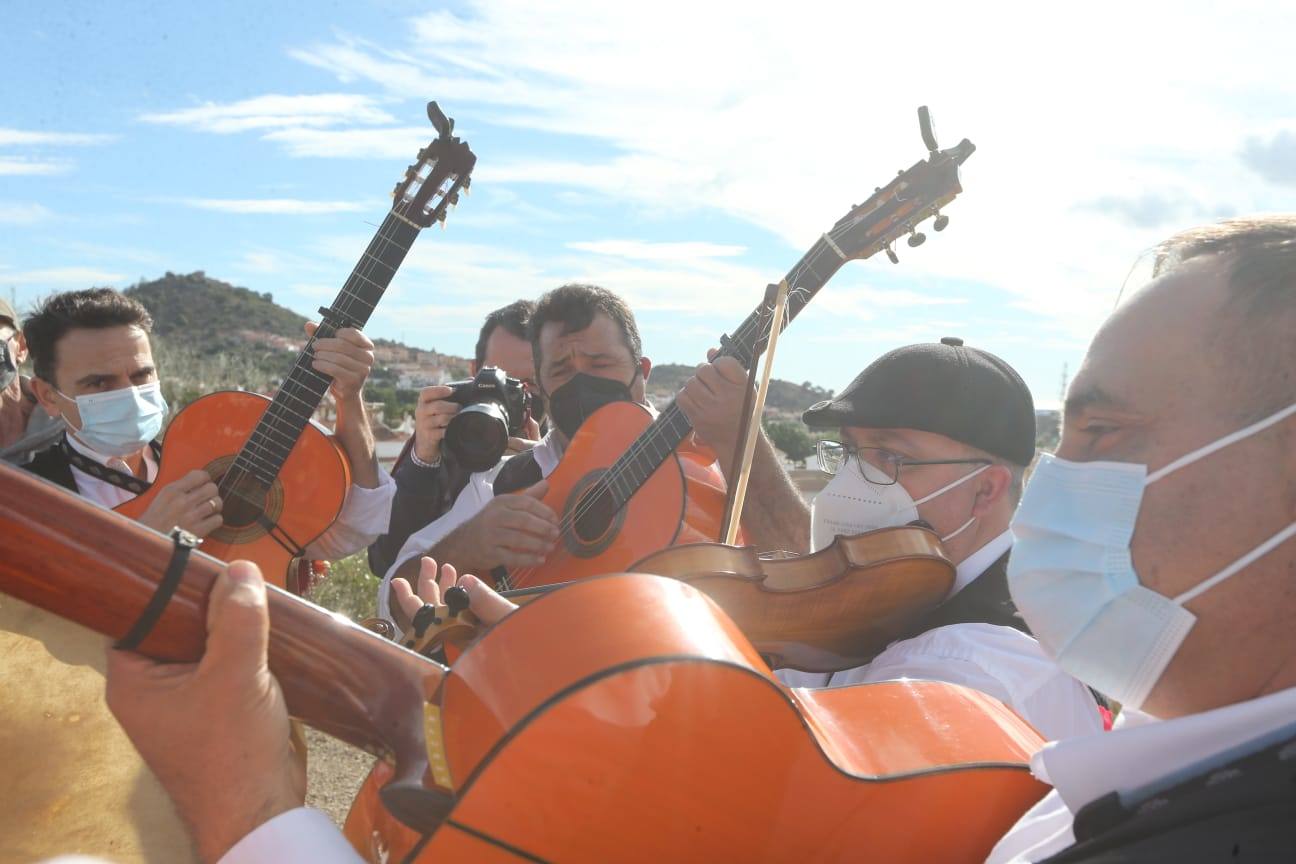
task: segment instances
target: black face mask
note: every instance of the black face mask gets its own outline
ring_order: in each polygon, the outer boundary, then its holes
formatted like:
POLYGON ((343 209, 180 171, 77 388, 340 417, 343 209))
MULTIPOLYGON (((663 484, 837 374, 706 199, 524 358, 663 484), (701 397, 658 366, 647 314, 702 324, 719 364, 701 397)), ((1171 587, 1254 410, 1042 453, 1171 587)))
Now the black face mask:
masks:
POLYGON ((611 403, 633 401, 627 385, 615 380, 582 373, 578 373, 556 390, 549 399, 548 414, 552 421, 569 439, 573 437, 585 420, 601 407, 611 403))
POLYGON ((17 375, 17 367, 9 348, 8 340, 0 340, 0 391, 8 387, 17 375))

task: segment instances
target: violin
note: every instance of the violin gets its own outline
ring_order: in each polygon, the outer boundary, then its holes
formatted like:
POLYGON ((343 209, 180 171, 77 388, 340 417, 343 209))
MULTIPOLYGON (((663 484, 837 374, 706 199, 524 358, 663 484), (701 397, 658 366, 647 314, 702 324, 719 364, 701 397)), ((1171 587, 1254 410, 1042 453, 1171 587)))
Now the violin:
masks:
POLYGON ((946 555, 936 534, 927 528, 907 526, 882 529, 855 536, 840 536, 817 553, 783 558, 761 558, 754 548, 712 543, 684 545, 665 549, 634 564, 630 570, 675 578, 687 582, 714 599, 774 668, 788 667, 810 672, 833 672, 862 665, 893 641, 911 622, 940 603, 954 584, 955 566, 946 555))
MULTIPOLYGON (((713 541, 721 536, 726 500, 723 475, 713 467, 714 455, 704 448, 695 451, 690 420, 674 402, 652 420, 641 406, 618 402, 599 409, 584 421, 548 481, 548 492, 542 500, 560 517, 560 540, 543 564, 514 570, 495 584, 501 590, 549 585, 596 574, 623 571, 653 552, 682 543, 713 541)), ((962 192, 957 169, 976 149, 967 139, 947 150, 938 150, 925 107, 918 110, 929 157, 902 171, 860 205, 854 206, 814 243, 782 280, 788 286, 785 324, 793 320, 847 261, 865 259, 883 250, 895 262, 892 242, 908 233, 911 247, 926 240, 916 227, 931 216, 935 230, 944 230, 949 220, 939 210, 962 192)), ((718 356, 733 356, 748 370, 769 342, 770 317, 762 300, 731 336, 722 336, 718 356)))
MULTIPOLYGON (((1003 833, 1047 790, 1028 771, 1029 756, 1043 743, 1031 727, 995 699, 970 689, 934 682, 906 681, 824 690, 786 688, 774 679, 758 652, 714 602, 685 582, 644 574, 619 574, 584 580, 541 597, 504 619, 469 646, 451 670, 279 589, 268 588, 271 626, 268 660, 294 717, 389 760, 391 776, 379 795, 385 810, 417 835, 411 861, 857 861, 862 857, 901 862, 980 862, 1003 833), (959 830, 948 830, 950 813, 959 813, 959 830)), ((0 512, 0 590, 119 640, 131 629, 162 583, 175 547, 174 541, 20 470, 0 465, 0 494, 25 506, 0 512)), ((192 663, 203 651, 207 598, 221 562, 193 551, 140 651, 157 659, 192 663)))

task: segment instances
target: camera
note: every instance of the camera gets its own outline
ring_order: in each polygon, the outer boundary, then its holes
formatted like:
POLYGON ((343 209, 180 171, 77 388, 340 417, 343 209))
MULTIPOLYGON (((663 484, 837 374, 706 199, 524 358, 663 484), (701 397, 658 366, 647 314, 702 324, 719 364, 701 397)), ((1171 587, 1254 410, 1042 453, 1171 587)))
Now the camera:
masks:
POLYGON ((473 379, 449 383, 453 393, 446 400, 463 406, 447 426, 444 445, 464 467, 471 471, 484 471, 495 465, 505 453, 508 437, 521 434, 531 406, 531 398, 521 380, 509 377, 498 367, 483 367, 473 379))

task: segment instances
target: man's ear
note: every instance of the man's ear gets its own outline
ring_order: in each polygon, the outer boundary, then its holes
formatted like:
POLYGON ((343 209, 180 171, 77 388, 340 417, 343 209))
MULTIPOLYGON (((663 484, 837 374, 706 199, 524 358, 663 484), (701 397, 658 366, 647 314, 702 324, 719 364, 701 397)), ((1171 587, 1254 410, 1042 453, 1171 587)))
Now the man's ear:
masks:
POLYGON ((39 377, 32 377, 29 382, 39 405, 52 417, 58 417, 62 416, 63 411, 54 386, 39 377))
POLYGON ((992 464, 971 481, 975 484, 976 495, 972 515, 979 518, 985 516, 1001 502, 1007 500, 1013 483, 1011 470, 1004 465, 992 464))
POLYGON ((480 368, 478 364, 475 360, 470 360, 470 377, 475 378, 480 368))
POLYGON ((29 353, 23 332, 20 329, 16 334, 17 349, 13 359, 16 365, 20 365, 26 361, 29 353))
POLYGON ((646 357, 641 357, 638 362, 639 367, 642 374, 643 380, 646 384, 650 376, 652 367, 652 363, 650 359, 646 357))

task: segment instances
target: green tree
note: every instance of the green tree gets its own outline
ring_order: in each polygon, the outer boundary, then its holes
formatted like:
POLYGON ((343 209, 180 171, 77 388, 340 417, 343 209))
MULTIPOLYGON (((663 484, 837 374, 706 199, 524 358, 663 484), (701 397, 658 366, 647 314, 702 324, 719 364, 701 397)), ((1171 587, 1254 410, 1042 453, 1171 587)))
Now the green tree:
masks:
POLYGON ((791 460, 801 462, 813 455, 815 451, 815 443, 804 424, 792 421, 778 420, 765 423, 764 427, 773 444, 791 460))

